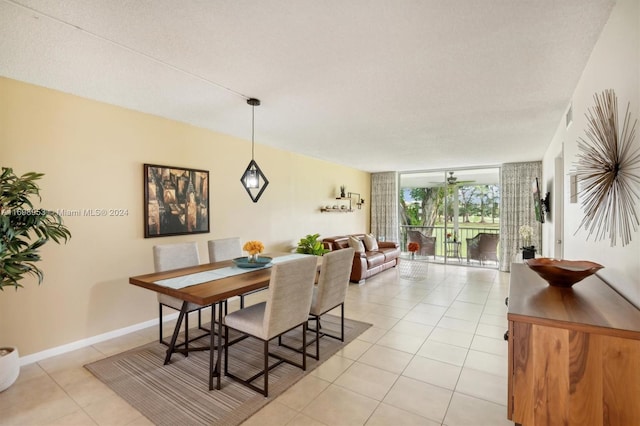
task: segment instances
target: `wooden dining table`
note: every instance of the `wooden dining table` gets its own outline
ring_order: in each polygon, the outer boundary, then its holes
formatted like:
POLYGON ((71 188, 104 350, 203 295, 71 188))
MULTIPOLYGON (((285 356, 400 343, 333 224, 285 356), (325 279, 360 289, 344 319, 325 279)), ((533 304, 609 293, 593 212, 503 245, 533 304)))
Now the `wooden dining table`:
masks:
MULTIPOLYGON (((271 266, 232 272, 242 272, 234 275, 211 278, 211 270, 231 271, 227 268, 238 268, 232 260, 227 260, 167 271, 151 273, 128 278, 130 284, 141 287, 177 298, 183 301, 182 305, 165 358, 165 365, 170 362, 172 354, 176 352, 182 352, 189 353, 187 347, 181 351, 176 350, 176 344, 189 302, 199 305, 211 307, 211 326, 209 350, 210 350, 209 389, 213 390, 213 378, 216 377, 216 390, 221 388, 221 362, 223 343, 222 329, 223 317, 223 305, 229 298, 268 287, 271 274, 271 266), (188 285, 176 288, 165 284, 172 281, 182 281, 188 285), (217 349, 218 355, 214 366, 214 353, 217 349), (218 325, 217 333, 214 326, 215 321, 218 325), (197 284, 188 284, 194 280, 197 284), (217 334, 217 345, 214 343, 217 334)), ((306 255, 286 253, 273 253, 264 255, 273 258, 274 262, 292 259, 306 255)), ((318 257, 318 266, 320 266, 322 257, 318 257)))

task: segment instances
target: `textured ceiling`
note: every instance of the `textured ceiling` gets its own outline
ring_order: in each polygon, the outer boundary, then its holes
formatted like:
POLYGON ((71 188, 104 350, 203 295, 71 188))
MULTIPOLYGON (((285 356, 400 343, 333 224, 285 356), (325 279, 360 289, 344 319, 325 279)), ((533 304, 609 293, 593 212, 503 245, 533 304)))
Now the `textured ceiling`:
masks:
POLYGON ((256 108, 255 142, 368 171, 400 171, 488 165, 541 159, 569 104, 570 98, 615 0, 322 0, 199 0, 0 0, 0 75, 199 126, 246 139, 251 139, 251 110, 244 99, 257 96, 263 104, 256 108))

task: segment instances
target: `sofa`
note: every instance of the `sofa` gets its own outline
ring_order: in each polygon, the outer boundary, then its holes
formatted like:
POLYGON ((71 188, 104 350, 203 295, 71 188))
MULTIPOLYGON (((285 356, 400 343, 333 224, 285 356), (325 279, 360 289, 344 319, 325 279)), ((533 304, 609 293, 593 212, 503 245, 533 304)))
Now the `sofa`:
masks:
MULTIPOLYGON (((368 250, 365 246, 363 251, 355 251, 350 278, 350 282, 362 283, 366 279, 378 273, 396 266, 401 252, 397 242, 375 241, 378 247, 376 250, 368 250)), ((350 247, 349 241, 349 237, 354 237, 360 240, 364 247, 365 234, 350 234, 352 235, 336 236, 322 239, 325 248, 331 251, 338 250, 350 247)))

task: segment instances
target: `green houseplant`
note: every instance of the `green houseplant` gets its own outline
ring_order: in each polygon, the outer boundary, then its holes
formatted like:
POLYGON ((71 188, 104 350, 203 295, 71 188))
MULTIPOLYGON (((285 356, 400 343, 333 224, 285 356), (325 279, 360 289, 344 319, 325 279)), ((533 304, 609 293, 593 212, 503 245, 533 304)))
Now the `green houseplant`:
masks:
POLYGON ((34 208, 32 197, 40 198, 40 189, 36 182, 45 175, 38 173, 27 173, 19 177, 15 175, 12 169, 3 167, 0 176, 0 291, 6 286, 22 287, 20 280, 28 274, 38 277, 38 285, 43 281, 43 273, 35 264, 41 259, 38 249, 51 239, 58 244, 67 241, 71 236, 70 232, 56 212, 40 208, 34 208))
POLYGON ((321 241, 318 242, 319 234, 309 234, 299 240, 296 251, 297 253, 310 254, 321 256, 330 250, 326 249, 321 241))
MULTIPOLYGON (((60 216, 55 212, 39 208, 34 208, 32 198, 36 197, 40 199, 39 188, 36 181, 42 178, 43 174, 30 172, 20 176, 15 175, 11 168, 2 167, 0 175, 0 291, 3 291, 5 286, 13 286, 16 290, 22 286, 20 282, 26 274, 38 277, 38 285, 43 281, 43 273, 35 263, 41 260, 39 250, 47 241, 52 240, 57 243, 66 242, 71 236, 70 232, 64 225, 60 216)), ((0 391, 6 389, 17 379, 19 372, 19 361, 17 347, 0 347, 0 391)))

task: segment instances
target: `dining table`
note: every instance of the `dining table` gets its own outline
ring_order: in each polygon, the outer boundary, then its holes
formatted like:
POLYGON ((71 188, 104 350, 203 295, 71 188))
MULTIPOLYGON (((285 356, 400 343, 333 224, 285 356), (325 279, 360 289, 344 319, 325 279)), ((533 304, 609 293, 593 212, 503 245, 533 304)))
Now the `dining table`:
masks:
MULTIPOLYGON (((263 255, 272 259, 268 264, 255 267, 247 267, 246 262, 238 262, 242 267, 238 266, 234 260, 229 260, 203 264, 194 266, 135 276, 129 278, 130 284, 177 298, 183 301, 170 342, 167 349, 164 363, 168 365, 174 352, 181 352, 188 356, 188 345, 181 349, 176 349, 176 344, 189 302, 205 307, 211 306, 211 314, 210 340, 208 348, 199 348, 195 350, 208 349, 210 353, 209 360, 209 390, 213 390, 213 380, 216 376, 216 389, 221 389, 221 363, 223 344, 222 326, 223 322, 223 304, 230 298, 261 289, 268 288, 271 274, 272 265, 282 262, 296 259, 308 255, 295 253, 273 253, 263 255), (214 354, 217 349, 217 356, 214 364, 214 354), (219 326, 215 332, 214 322, 219 326), (217 335, 217 345, 214 339, 217 335)), ((322 258, 318 256, 318 269, 322 258)))

